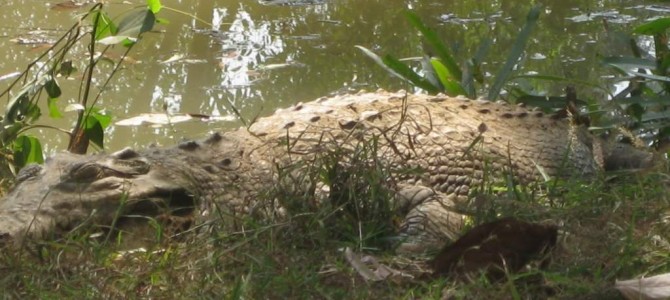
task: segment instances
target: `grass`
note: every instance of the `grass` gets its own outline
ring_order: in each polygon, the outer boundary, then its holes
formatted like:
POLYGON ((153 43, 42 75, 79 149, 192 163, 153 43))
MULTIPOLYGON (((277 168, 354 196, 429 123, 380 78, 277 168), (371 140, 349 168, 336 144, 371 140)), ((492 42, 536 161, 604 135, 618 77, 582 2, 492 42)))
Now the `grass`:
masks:
POLYGON ((280 204, 286 211, 277 215, 276 205, 269 205, 265 213, 236 217, 238 222, 212 222, 207 226, 173 237, 155 222, 149 230, 158 230, 162 234, 149 234, 155 241, 144 244, 143 251, 127 252, 126 234, 111 240, 89 238, 96 228, 47 241, 31 241, 21 252, 6 247, 0 253, 0 290, 5 298, 128 298, 301 299, 439 299, 446 295, 456 299, 530 299, 551 297, 558 299, 616 299, 622 297, 613 288, 614 280, 670 272, 670 228, 666 214, 670 205, 666 187, 667 170, 597 178, 593 182, 563 181, 540 193, 537 189, 520 188, 514 193, 496 193, 494 188, 483 189, 475 198, 482 200, 471 219, 473 225, 502 216, 514 216, 529 221, 552 220, 560 224, 560 241, 552 256, 552 264, 546 269, 530 268, 522 273, 510 274, 507 282, 490 283, 483 276, 465 284, 444 278, 430 278, 424 258, 404 258, 393 255, 393 231, 399 220, 387 200, 392 194, 392 174, 407 174, 407 170, 397 170, 369 158, 377 156, 374 142, 349 149, 331 152, 278 171, 280 183, 266 192, 267 203, 280 204), (378 282, 365 281, 346 260, 343 253, 345 247, 376 257, 381 263, 412 276, 394 276, 378 282), (330 193, 322 192, 327 185, 330 193))

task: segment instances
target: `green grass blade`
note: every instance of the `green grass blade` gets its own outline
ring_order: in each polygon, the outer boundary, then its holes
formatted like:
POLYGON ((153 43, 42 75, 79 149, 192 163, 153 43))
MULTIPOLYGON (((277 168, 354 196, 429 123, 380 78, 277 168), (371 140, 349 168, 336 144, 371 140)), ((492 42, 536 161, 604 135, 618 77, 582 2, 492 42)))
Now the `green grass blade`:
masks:
POLYGON ((415 13, 411 11, 407 11, 406 16, 410 23, 422 33, 427 41, 447 68, 454 78, 460 81, 462 77, 462 72, 460 68, 450 53, 446 46, 438 37, 436 33, 425 25, 415 13))
POLYGON ((518 36, 513 46, 503 67, 501 67, 489 92, 488 98, 491 100, 497 99, 502 89, 503 85, 507 82, 509 77, 524 51, 526 45, 529 39, 531 33, 539 17, 541 5, 535 5, 530 11, 527 16, 525 24, 518 36))
POLYGON ((604 57, 602 60, 603 63, 610 65, 622 70, 627 70, 635 68, 652 69, 656 68, 656 62, 650 59, 646 59, 633 57, 604 57))
MULTIPOLYGON (((442 80, 438 77, 440 76, 432 65, 431 58, 426 55, 420 60, 422 71, 422 76, 427 80, 434 86, 439 88, 440 90, 444 91, 444 87, 441 82, 442 80)), ((402 58, 400 61, 403 62, 402 58)))
POLYGON ((427 80, 419 75, 406 65, 397 59, 389 55, 382 58, 370 50, 357 44, 356 47, 369 57, 380 66, 389 72, 389 73, 431 93, 435 94, 441 92, 440 88, 436 87, 427 80))
POLYGON ((647 23, 641 25, 637 27, 633 30, 633 33, 645 35, 653 35, 661 33, 665 33, 668 28, 670 28, 670 18, 660 18, 647 23))
POLYGON ((455 80, 446 67, 439 59, 434 58, 430 60, 431 65, 444 89, 447 95, 452 96, 463 95, 467 95, 465 89, 461 86, 459 82, 455 80))
POLYGON ((376 63, 388 72, 393 75, 400 78, 405 79, 404 77, 396 72, 385 64, 382 58, 375 53, 368 49, 362 46, 358 45, 354 46, 364 53, 364 54, 370 58, 376 63))
POLYGON ((406 80, 418 87, 425 90, 431 94, 435 94, 441 92, 440 88, 433 85, 426 78, 422 77, 415 72, 409 67, 394 57, 390 55, 386 55, 382 60, 385 65, 394 71, 394 73, 399 74, 401 78, 406 80))

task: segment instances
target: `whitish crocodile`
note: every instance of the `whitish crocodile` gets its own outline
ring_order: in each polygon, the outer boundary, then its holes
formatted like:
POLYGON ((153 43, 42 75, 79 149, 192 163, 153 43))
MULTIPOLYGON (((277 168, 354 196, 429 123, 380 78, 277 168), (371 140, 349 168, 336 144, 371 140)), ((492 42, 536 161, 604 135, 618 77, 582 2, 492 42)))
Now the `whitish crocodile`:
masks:
POLYGON ((281 110, 259 120, 249 127, 212 135, 204 140, 184 142, 174 147, 139 150, 125 149, 115 153, 84 156, 62 153, 48 159, 43 166, 31 165, 20 171, 15 188, 0 202, 0 233, 6 237, 41 237, 55 229, 71 228, 84 221, 109 225, 118 213, 149 214, 153 203, 182 208, 181 215, 212 216, 215 208, 238 213, 251 213, 263 206, 260 195, 278 183, 277 170, 298 164, 308 165, 312 158, 329 151, 347 151, 374 140, 376 149, 374 160, 390 166, 413 168, 420 171, 401 174, 387 180, 396 193, 393 200, 399 211, 406 212, 399 233, 406 238, 400 251, 420 251, 442 245, 445 239, 454 239, 459 232, 462 216, 450 210, 454 203, 467 199, 470 190, 486 176, 502 176, 511 170, 520 184, 540 181, 545 176, 590 176, 609 165, 621 165, 622 158, 631 157, 625 164, 628 168, 649 164, 652 156, 623 145, 611 145, 591 136, 582 125, 573 124, 569 118, 513 105, 443 96, 409 95, 402 91, 394 93, 379 91, 323 98, 281 110), (608 162, 609 157, 615 157, 618 162, 608 162))

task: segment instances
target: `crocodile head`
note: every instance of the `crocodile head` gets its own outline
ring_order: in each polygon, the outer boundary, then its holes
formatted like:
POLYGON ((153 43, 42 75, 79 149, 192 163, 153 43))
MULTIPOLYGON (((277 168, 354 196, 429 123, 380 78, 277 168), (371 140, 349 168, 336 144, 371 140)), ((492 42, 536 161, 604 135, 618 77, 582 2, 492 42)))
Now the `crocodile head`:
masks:
POLYGON ((172 215, 187 215, 193 211, 194 199, 188 185, 180 181, 178 176, 173 176, 175 172, 131 149, 125 149, 110 155, 99 155, 89 156, 61 153, 49 158, 44 165, 29 165, 18 173, 16 186, 0 203, 0 236, 22 236, 26 234, 39 237, 54 228, 60 231, 68 231, 76 224, 89 223, 105 226, 121 220, 117 217, 130 215, 143 216, 160 216, 166 213, 172 215))

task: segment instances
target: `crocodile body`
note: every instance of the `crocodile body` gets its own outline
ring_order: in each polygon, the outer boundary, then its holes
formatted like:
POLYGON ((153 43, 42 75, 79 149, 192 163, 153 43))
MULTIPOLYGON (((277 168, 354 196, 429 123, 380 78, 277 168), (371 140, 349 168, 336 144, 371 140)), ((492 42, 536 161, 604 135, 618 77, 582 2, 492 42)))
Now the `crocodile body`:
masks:
MULTIPOLYGON (((544 176, 590 176, 602 169, 610 155, 610 147, 590 135, 583 126, 573 124, 569 119, 518 106, 475 100, 379 91, 320 99, 281 110, 259 120, 249 127, 212 135, 205 140, 184 142, 174 147, 139 150, 125 149, 115 153, 84 156, 62 153, 48 159, 44 166, 28 166, 19 173, 16 186, 0 203, 0 233, 10 237, 41 236, 56 228, 68 229, 84 221, 110 225, 123 201, 122 213, 140 214, 150 211, 150 202, 179 208, 181 214, 207 217, 217 209, 242 214, 261 212, 263 193, 278 183, 277 170, 310 161, 320 154, 337 149, 353 151, 359 145, 375 140, 375 159, 389 166, 422 170, 389 178, 395 193, 394 204, 405 216, 398 233, 406 239, 399 251, 415 252, 438 247, 459 233, 462 216, 450 210, 453 205, 467 200, 469 192, 487 176, 501 177, 511 171, 520 184, 541 181, 544 176)), ((640 156, 643 164, 651 159, 646 156, 640 156)))

